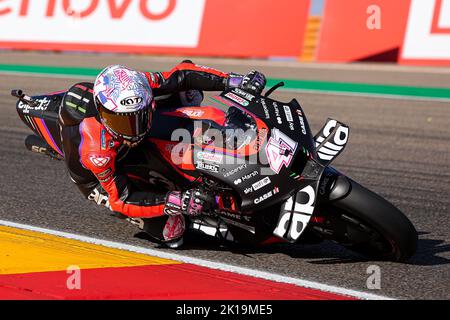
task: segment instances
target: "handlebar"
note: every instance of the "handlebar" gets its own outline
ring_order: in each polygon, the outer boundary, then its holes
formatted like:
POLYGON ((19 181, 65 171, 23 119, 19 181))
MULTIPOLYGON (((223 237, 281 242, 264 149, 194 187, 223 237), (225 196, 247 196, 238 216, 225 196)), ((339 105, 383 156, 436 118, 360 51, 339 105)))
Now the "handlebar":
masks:
POLYGON ((266 98, 270 96, 274 91, 281 87, 285 85, 285 83, 284 82, 280 82, 278 83, 268 90, 264 95, 265 98, 266 96, 266 98))

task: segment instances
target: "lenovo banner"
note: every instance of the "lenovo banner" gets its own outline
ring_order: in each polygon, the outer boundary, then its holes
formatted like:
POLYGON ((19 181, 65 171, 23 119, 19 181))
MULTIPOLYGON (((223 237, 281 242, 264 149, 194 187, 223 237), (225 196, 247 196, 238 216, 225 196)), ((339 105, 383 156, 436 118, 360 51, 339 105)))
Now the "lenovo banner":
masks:
POLYGON ((309 0, 296 1, 279 0, 275 3, 271 0, 251 0, 229 1, 207 0, 44 0, 0 0, 0 48, 107 51, 235 56, 298 56, 301 52, 302 43, 309 7, 309 0))

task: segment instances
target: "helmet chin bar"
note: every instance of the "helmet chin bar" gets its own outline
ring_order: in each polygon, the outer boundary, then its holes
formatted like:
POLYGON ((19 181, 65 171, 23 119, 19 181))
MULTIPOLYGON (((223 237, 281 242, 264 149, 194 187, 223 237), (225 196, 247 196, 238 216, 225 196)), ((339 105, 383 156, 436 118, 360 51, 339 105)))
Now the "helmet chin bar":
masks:
POLYGON ((137 146, 145 137, 148 133, 149 130, 144 134, 138 137, 131 138, 131 137, 124 136, 116 132, 104 123, 103 119, 101 119, 102 124, 108 132, 113 138, 114 140, 122 142, 125 145, 131 148, 137 146))
POLYGON ((123 144, 131 148, 135 147, 136 146, 142 141, 144 137, 141 138, 137 141, 132 142, 128 140, 124 139, 123 142, 123 144))

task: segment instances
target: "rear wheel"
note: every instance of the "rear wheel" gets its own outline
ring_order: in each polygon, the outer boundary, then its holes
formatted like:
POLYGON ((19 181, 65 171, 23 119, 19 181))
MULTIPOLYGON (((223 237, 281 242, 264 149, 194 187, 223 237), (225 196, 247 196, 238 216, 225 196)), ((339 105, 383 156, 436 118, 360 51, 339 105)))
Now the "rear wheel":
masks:
POLYGON ((329 203, 323 208, 327 213, 325 222, 319 226, 313 227, 327 238, 335 241, 352 250, 372 259, 396 261, 401 262, 406 261, 415 253, 418 239, 417 232, 407 217, 397 208, 380 196, 349 179, 351 186, 350 192, 344 198, 329 203))

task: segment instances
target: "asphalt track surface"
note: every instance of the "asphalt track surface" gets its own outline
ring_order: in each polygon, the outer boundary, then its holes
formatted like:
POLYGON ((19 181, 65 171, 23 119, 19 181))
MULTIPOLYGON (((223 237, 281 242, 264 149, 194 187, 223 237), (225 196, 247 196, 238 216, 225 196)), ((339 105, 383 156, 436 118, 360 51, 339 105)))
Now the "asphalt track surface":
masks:
MULTIPOLYGON (((314 245, 276 245, 263 249, 240 249, 224 247, 206 238, 188 238, 185 247, 178 254, 299 278, 395 298, 432 299, 450 299, 450 103, 445 102, 285 92, 279 92, 274 96, 284 102, 296 97, 303 107, 314 133, 330 116, 351 126, 350 140, 346 150, 333 165, 338 169, 395 204, 409 217, 420 233, 419 249, 408 264, 367 261, 331 242, 314 245), (381 290, 367 290, 367 267, 377 264, 381 269, 381 290)), ((150 248, 159 248, 156 244, 143 237, 134 226, 111 216, 108 211, 84 200, 69 179, 63 163, 26 151, 23 141, 30 130, 19 120, 9 93, 12 88, 23 88, 30 94, 44 93, 70 87, 77 79, 38 76, 0 74, 0 219, 150 248)), ((450 70, 443 69, 366 65, 336 66, 332 65, 304 65, 287 62, 273 62, 229 60, 196 59, 196 61, 227 71, 244 72, 254 67, 273 77, 313 80, 338 81, 437 87, 450 87, 450 70)), ((169 70, 180 58, 129 57, 117 55, 76 55, 24 54, 0 52, 0 63, 100 67, 113 63, 120 63, 144 69, 169 70)))

